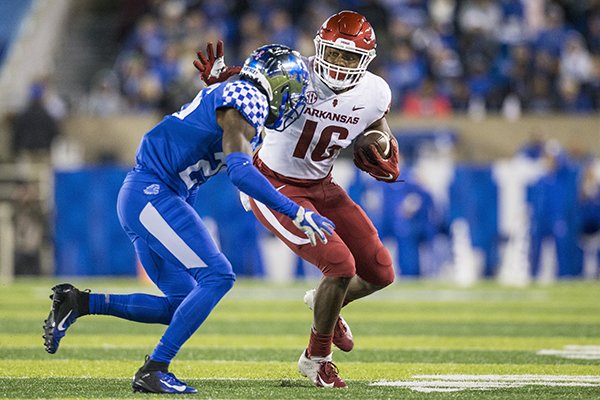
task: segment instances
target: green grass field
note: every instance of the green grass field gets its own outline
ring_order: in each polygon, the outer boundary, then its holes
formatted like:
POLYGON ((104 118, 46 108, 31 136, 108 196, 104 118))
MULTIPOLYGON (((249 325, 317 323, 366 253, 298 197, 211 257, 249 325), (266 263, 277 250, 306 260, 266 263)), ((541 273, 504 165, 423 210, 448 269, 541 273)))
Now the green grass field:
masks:
MULTIPOLYGON (((355 349, 350 353, 334 352, 334 359, 349 386, 347 390, 316 389, 296 371, 296 362, 308 339, 312 314, 302 302, 302 296, 314 283, 302 282, 285 286, 241 279, 184 347, 170 369, 200 390, 189 398, 217 399, 600 399, 600 282, 562 282, 553 286, 518 289, 504 288, 488 282, 469 289, 460 289, 434 282, 400 282, 378 294, 349 305, 343 312, 355 335, 355 349)), ((131 393, 130 379, 163 332, 164 326, 134 323, 110 317, 92 316, 82 318, 70 329, 57 354, 49 355, 44 352, 41 327, 50 307, 49 288, 60 280, 18 280, 14 285, 0 285, 0 398, 155 398, 160 396, 131 393)), ((154 288, 141 285, 135 280, 86 280, 73 283, 96 292, 156 292, 154 288)))

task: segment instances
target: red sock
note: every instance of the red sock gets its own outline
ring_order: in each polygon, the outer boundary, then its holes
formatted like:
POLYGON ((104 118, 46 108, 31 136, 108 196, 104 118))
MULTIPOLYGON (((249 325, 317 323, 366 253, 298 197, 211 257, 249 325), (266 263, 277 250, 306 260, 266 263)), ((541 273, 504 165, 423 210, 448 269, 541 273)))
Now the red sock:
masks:
POLYGON ((333 333, 327 334, 320 334, 312 327, 310 336, 309 345, 307 351, 308 357, 324 357, 328 356, 331 352, 331 348, 333 336, 333 333))

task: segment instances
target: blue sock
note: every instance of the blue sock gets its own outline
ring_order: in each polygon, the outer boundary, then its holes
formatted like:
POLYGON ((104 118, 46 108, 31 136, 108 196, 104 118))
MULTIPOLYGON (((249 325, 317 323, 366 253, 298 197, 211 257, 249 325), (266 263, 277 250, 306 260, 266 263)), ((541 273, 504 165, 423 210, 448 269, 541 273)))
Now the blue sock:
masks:
POLYGON ((125 295, 107 294, 99 294, 91 293, 89 300, 89 314, 110 315, 137 322, 169 324, 170 323, 177 304, 171 304, 167 297, 162 297, 144 294, 129 294, 125 295))
POLYGON ((234 282, 234 278, 222 280, 213 283, 201 283, 187 296, 174 313, 172 321, 149 359, 159 362, 170 363, 181 347, 200 326, 202 324, 219 301, 231 288, 234 282))

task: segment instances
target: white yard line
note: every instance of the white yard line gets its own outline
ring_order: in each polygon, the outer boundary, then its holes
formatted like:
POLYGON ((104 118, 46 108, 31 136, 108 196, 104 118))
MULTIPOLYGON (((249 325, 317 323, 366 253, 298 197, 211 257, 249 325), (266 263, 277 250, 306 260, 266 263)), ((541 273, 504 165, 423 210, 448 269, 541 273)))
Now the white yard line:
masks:
POLYGON ((510 388, 516 388, 534 385, 538 386, 565 387, 600 387, 600 376, 579 376, 557 375, 458 375, 416 375, 412 377, 415 380, 399 381, 380 381, 372 383, 371 386, 389 386, 405 388, 415 391, 422 392, 451 392, 465 390, 488 390, 510 388))

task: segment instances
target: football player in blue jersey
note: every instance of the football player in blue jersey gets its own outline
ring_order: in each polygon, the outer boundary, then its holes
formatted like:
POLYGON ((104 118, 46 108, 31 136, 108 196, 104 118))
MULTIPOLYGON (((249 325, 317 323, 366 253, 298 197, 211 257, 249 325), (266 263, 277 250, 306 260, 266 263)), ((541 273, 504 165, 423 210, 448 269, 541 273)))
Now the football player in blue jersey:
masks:
POLYGON ((237 79, 208 86, 178 112, 166 117, 143 137, 136 156, 136 166, 126 177, 119 194, 117 204, 118 217, 147 273, 164 295, 130 294, 126 295, 98 294, 81 291, 67 283, 53 287, 51 312, 44 325, 45 347, 48 353, 55 353, 67 330, 79 317, 90 314, 111 315, 134 321, 169 325, 152 353, 134 376, 132 386, 135 392, 170 393, 197 393, 196 389, 176 378, 169 370, 169 364, 189 337, 196 331, 219 301, 231 288, 235 279, 231 264, 216 246, 203 222, 192 206, 197 187, 225 167, 230 179, 241 191, 286 215, 293 221, 300 234, 305 234, 314 246, 317 238, 324 243, 335 227, 331 221, 297 204, 278 192, 253 165, 251 157, 253 149, 260 143, 263 127, 282 130, 299 116, 305 101, 304 97, 308 76, 307 68, 297 53, 282 45, 268 45, 255 50, 245 63, 237 79))

